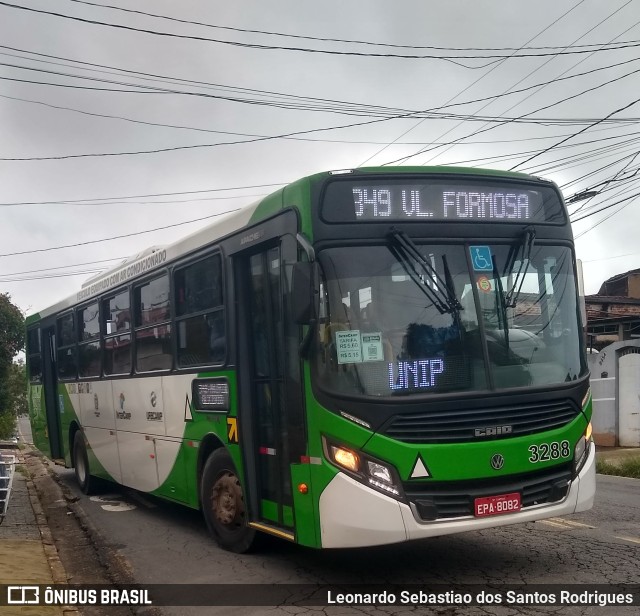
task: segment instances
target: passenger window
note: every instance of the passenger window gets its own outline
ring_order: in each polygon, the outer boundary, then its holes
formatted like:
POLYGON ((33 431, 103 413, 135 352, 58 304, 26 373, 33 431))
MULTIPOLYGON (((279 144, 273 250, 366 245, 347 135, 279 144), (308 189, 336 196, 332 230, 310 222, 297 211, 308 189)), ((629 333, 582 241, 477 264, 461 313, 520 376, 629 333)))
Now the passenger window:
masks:
POLYGON ((130 374, 131 370, 131 337, 130 333, 131 317, 129 294, 129 290, 125 289, 114 295, 103 300, 102 305, 102 314, 103 332, 105 336, 103 343, 104 353, 104 372, 108 375, 130 374))
POLYGON ((221 256, 217 254, 177 270, 174 275, 176 315, 176 324, 178 335, 178 366, 185 367, 223 363, 226 353, 226 330, 223 303, 222 270, 221 256))
POLYGON ((172 360, 170 310, 170 298, 169 275, 165 274, 146 283, 134 289, 134 298, 136 354, 136 370, 140 372, 167 370, 172 367, 172 360))
POLYGON ((57 338, 58 342, 57 351, 57 363, 58 375, 60 379, 75 379, 77 375, 76 346, 76 334, 74 313, 69 313, 57 319, 57 338))
POLYGON ((29 373, 29 379, 31 383, 37 383, 41 381, 42 375, 41 346, 41 339, 40 328, 32 329, 27 332, 27 350, 29 373))
POLYGON ((94 302, 88 306, 78 311, 78 329, 79 333, 78 358, 78 372, 80 378, 96 377, 100 376, 102 367, 100 343, 99 338, 100 333, 99 306, 98 302, 94 302))

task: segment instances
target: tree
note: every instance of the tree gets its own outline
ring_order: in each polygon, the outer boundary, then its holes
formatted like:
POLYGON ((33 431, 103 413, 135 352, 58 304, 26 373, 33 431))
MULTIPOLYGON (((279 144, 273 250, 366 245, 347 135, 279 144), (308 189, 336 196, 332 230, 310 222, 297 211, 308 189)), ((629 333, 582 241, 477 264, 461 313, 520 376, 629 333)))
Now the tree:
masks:
POLYGON ((13 430, 19 402, 15 397, 21 393, 17 390, 16 379, 19 384, 19 368, 13 368, 13 360, 17 353, 24 349, 25 335, 25 328, 24 317, 20 309, 12 303, 9 294, 0 293, 0 438, 7 438, 13 430))

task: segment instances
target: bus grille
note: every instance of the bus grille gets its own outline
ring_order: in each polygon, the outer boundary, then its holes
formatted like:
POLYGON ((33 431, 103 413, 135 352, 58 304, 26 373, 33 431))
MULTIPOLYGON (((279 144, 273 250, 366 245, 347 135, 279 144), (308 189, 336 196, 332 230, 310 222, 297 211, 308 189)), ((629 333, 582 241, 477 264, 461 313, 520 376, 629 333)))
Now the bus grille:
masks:
POLYGON ((522 509, 536 505, 560 501, 566 497, 572 478, 571 463, 547 469, 514 477, 485 480, 460 481, 446 484, 405 482, 404 487, 406 499, 413 504, 418 514, 424 521, 470 516, 474 515, 474 498, 520 492, 522 509))
POLYGON ((492 439, 528 435, 565 426, 575 418, 580 412, 577 406, 570 399, 551 402, 522 404, 505 406, 451 411, 445 410, 406 415, 398 415, 382 431, 386 436, 403 442, 431 444, 477 441, 488 438, 492 439), (510 426, 512 430, 499 436, 481 437, 475 436, 475 429, 497 428, 495 427, 510 426))

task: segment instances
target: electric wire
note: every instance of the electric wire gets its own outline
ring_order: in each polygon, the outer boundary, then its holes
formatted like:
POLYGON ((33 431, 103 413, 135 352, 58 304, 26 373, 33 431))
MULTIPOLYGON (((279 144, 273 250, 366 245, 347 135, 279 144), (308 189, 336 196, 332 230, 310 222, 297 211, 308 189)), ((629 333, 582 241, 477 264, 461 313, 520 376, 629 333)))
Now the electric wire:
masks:
MULTIPOLYGON (((626 3, 611 13, 577 38, 571 44, 575 43, 589 34, 633 1, 629 0, 626 3)), ((558 57, 557 55, 550 58, 528 73, 509 88, 507 92, 511 91, 515 87, 521 84, 531 76, 542 69, 558 57)), ((507 109, 499 115, 504 116, 524 102, 525 100, 529 100, 532 95, 513 104, 507 109)), ((558 76, 563 77, 567 73, 592 56, 594 52, 580 60, 558 76)), ((538 93, 553 82, 548 82, 536 89, 534 95, 538 93)), ((614 40, 635 27, 637 23, 628 28, 622 33, 613 39, 614 40)), ((422 162, 422 164, 427 164, 433 160, 436 155, 434 154, 427 160, 422 162)), ((477 133, 482 132, 481 129, 476 129, 467 137, 472 137, 477 133)), ((453 144, 438 154, 442 155, 455 146, 453 144)), ((481 111, 493 103, 489 102, 480 109, 481 111)))
MULTIPOLYGON (((86 0, 67 0, 76 3, 101 8, 106 8, 131 14, 137 14, 178 23, 193 25, 244 33, 265 35, 325 42, 334 42, 409 49, 427 49, 445 51, 510 51, 522 49, 523 47, 515 48, 506 47, 496 48, 462 48, 383 43, 363 40, 345 39, 312 36, 277 32, 225 26, 192 20, 188 20, 136 10, 105 4, 90 2, 86 0)), ((564 46, 541 46, 539 47, 524 47, 527 49, 562 49, 564 46)), ((606 44, 588 44, 578 45, 578 47, 598 47, 606 44)), ((635 43, 640 41, 626 41, 623 43, 635 43)))
MULTIPOLYGON (((145 28, 141 28, 79 17, 57 12, 47 11, 0 1, 0 6, 46 15, 87 24, 108 27, 121 30, 136 32, 157 36, 205 42, 210 42, 250 49, 288 51, 339 56, 348 56, 386 58, 443 60, 468 69, 479 69, 487 67, 501 59, 537 57, 591 53, 592 49, 577 49, 537 53, 503 54, 440 56, 432 54, 399 54, 368 52, 346 51, 249 43, 198 36, 166 32, 145 28), (457 61, 466 59, 481 60, 492 60, 488 63, 480 66, 469 66, 457 61)), ((600 50, 604 52, 640 47, 640 43, 634 42, 615 46, 600 50)))
POLYGON ((71 244, 43 248, 24 251, 20 251, 0 254, 0 257, 6 257, 45 252, 83 246, 135 236, 185 225, 206 220, 239 211, 241 207, 230 210, 190 220, 145 230, 98 239, 71 244))

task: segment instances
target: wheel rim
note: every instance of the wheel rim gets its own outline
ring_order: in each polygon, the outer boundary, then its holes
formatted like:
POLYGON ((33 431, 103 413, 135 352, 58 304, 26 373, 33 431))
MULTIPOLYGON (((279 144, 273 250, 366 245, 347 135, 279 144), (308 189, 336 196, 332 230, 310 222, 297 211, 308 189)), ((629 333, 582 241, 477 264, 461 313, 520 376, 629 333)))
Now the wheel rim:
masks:
POLYGON ((240 485, 237 477, 232 472, 227 472, 218 478, 213 486, 211 494, 211 508, 214 519, 221 526, 230 531, 235 530, 242 525, 242 520, 244 516, 244 505, 240 485))
POLYGON ((75 465, 76 475, 80 484, 82 484, 86 481, 87 471, 84 456, 79 451, 76 456, 75 465))

